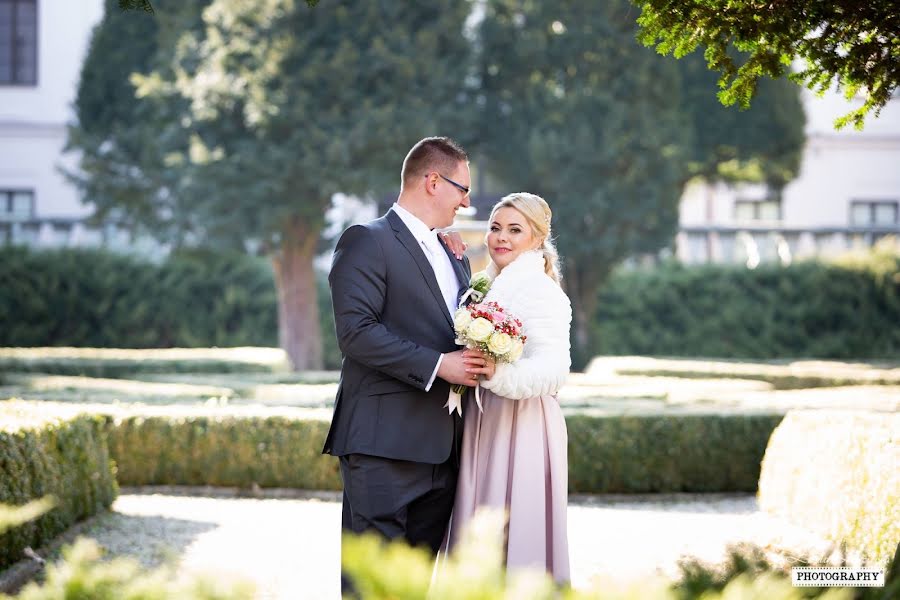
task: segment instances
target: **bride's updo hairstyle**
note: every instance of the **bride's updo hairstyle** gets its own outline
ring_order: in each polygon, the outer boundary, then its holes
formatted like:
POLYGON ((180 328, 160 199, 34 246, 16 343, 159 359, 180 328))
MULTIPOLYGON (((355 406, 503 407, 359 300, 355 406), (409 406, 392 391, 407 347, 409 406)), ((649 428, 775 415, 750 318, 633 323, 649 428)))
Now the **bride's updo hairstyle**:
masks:
POLYGON ((542 242, 538 249, 543 253, 545 269, 546 274, 559 284, 561 280, 558 252, 550 236, 552 212, 545 200, 539 196, 525 192, 516 192, 503 197, 492 209, 489 222, 493 222, 496 211, 505 207, 510 207, 520 212, 527 220, 535 237, 541 238, 542 242))

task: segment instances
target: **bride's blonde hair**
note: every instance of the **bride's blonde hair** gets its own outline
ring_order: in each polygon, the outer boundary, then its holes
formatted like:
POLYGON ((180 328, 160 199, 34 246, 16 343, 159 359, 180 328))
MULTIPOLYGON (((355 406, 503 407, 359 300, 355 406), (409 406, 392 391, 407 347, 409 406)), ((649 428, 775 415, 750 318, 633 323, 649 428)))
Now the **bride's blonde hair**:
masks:
POLYGON ((509 207, 513 208, 525 216, 532 230, 532 234, 543 239, 542 244, 537 248, 543 252, 545 271, 555 282, 560 283, 561 278, 558 253, 551 237, 551 226, 552 212, 546 201, 539 196, 525 192, 515 192, 504 197, 493 206, 488 222, 493 222, 495 214, 500 208, 509 207))

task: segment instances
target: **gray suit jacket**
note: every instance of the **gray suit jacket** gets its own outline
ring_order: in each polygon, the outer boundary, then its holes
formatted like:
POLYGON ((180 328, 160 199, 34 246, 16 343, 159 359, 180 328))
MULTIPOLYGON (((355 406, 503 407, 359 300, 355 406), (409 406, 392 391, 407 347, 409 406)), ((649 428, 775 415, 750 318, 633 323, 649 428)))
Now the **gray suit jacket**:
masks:
MULTIPOLYGON (((351 226, 342 235, 336 247, 329 276, 338 344, 344 356, 332 423, 322 452, 338 456, 357 453, 394 459, 436 464, 447 461, 454 443, 454 419, 444 407, 449 394, 449 383, 437 377, 428 393, 424 391, 440 354, 457 350, 451 317, 430 264, 419 244, 396 213, 389 211, 385 216, 365 224, 351 226)), ((460 285, 457 297, 466 289, 471 272, 467 257, 459 261, 445 247, 460 285)))

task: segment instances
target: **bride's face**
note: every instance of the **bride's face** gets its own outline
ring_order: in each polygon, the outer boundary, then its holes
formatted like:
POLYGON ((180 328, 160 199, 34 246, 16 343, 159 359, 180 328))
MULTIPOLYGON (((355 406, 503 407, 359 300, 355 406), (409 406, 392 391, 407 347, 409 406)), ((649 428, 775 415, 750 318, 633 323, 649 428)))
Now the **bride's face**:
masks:
POLYGON ((524 215, 514 208, 506 206, 501 208, 496 211, 489 226, 489 231, 486 237, 486 242, 491 259, 500 270, 509 264, 524 251, 537 249, 541 245, 541 240, 535 236, 530 225, 524 215))

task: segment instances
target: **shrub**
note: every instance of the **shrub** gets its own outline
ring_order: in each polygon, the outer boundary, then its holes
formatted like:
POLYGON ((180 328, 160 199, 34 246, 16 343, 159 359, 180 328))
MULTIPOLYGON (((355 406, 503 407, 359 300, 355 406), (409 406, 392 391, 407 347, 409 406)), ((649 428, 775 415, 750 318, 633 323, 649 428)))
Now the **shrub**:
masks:
POLYGON ((47 542, 73 524, 110 506, 117 493, 114 468, 110 460, 104 430, 104 420, 98 416, 80 416, 69 419, 18 415, 6 408, 0 429, 0 503, 18 505, 47 496, 56 498, 56 507, 36 520, 12 529, 0 535, 0 569, 19 560, 25 547, 37 547, 47 542))
MULTIPOLYGON (((95 600, 167 600, 173 598, 185 600, 249 600, 254 598, 254 588, 248 583, 209 576, 179 578, 169 569, 143 571, 134 559, 120 558, 107 562, 101 561, 101 550, 94 541, 80 538, 73 545, 63 549, 63 560, 48 565, 44 582, 28 584, 15 598, 19 600, 58 600, 70 598, 81 598, 95 600)), ((12 597, 0 594, 0 600, 11 600, 12 597)))
POLYGON ((895 325, 900 319, 900 256, 879 254, 869 259, 834 264, 802 262, 789 266, 763 265, 756 269, 718 265, 687 266, 671 264, 649 270, 618 271, 600 292, 598 311, 592 324, 593 354, 679 356, 757 359, 809 357, 867 359, 897 359, 900 355, 900 330, 895 325))
MULTIPOLYGON (((173 254, 162 264, 97 249, 34 250, 21 247, 4 247, 0 249, 0 311, 0 346, 63 346, 143 348, 229 346, 277 346, 277 297, 271 266, 266 259, 239 254, 195 251, 173 254)), ((331 317, 330 292, 325 278, 320 276, 318 300, 323 317, 323 333, 329 369, 340 365, 331 317)))
POLYGON ((254 486, 341 490, 337 460, 320 454, 329 423, 321 420, 304 420, 281 416, 261 417, 214 416, 130 416, 113 420, 109 429, 110 452, 117 462, 119 483, 123 485, 204 485, 250 487, 254 486))
POLYGON ((759 487, 759 501, 761 507, 858 550, 875 563, 885 564, 900 543, 900 427, 900 414, 852 411, 790 411, 773 434, 762 465, 759 487))
POLYGON ((661 415, 600 417, 573 415, 567 417, 569 440, 569 488, 571 492, 587 493, 713 492, 753 491, 757 489, 760 466, 770 435, 782 418, 778 415, 711 414, 707 415, 661 415))
MULTIPOLYGON (((121 485, 200 485, 282 487, 341 490, 337 460, 320 454, 328 426, 328 421, 281 416, 264 417, 228 416, 226 411, 219 416, 124 416, 110 418, 109 448, 118 465, 118 478, 121 485)), ((572 415, 567 417, 569 436, 569 490, 574 493, 716 492, 756 490, 761 460, 770 435, 782 417, 775 415, 616 416, 602 417, 572 415)))

